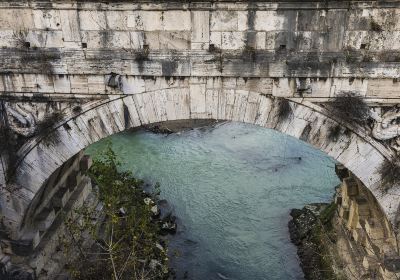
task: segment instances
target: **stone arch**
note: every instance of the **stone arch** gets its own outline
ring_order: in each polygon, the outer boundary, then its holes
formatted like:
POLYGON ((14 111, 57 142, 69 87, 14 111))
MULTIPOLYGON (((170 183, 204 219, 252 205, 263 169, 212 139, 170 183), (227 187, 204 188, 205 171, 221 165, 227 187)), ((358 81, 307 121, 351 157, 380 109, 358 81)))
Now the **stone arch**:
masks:
POLYGON ((7 202, 7 211, 3 211, 6 220, 8 212, 12 214, 7 222, 16 239, 24 238, 25 221, 29 216, 31 204, 37 199, 46 180, 61 165, 84 148, 101 139, 116 133, 146 124, 172 120, 199 119, 213 119, 243 122, 273 129, 302 140, 323 151, 346 167, 372 192, 393 225, 398 206, 397 199, 398 194, 397 189, 387 193, 382 192, 379 185, 380 176, 377 171, 382 162, 390 156, 384 147, 363 133, 363 131, 337 120, 324 108, 300 99, 285 99, 253 91, 218 88, 207 89, 204 84, 191 84, 187 87, 160 89, 134 94, 115 96, 105 100, 86 104, 77 115, 71 110, 51 133, 59 135, 56 143, 47 144, 41 139, 34 139, 22 147, 19 152, 21 159, 16 170, 16 186, 7 202), (343 132, 338 139, 332 140, 328 135, 331 128, 339 125, 343 132), (283 116, 279 115, 280 102, 290 106, 289 114, 283 116))

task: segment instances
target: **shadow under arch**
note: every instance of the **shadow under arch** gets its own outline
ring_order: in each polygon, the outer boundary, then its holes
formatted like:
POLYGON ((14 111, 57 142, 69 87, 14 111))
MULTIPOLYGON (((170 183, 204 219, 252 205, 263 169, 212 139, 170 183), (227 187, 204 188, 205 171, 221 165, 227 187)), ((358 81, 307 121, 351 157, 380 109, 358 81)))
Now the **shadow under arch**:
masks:
MULTIPOLYGON (((10 194, 15 199, 6 206, 14 215, 8 221, 14 239, 21 239, 30 214, 32 202, 36 200, 47 178, 67 160, 91 144, 110 135, 147 124, 172 120, 211 119, 242 122, 273 129, 302 140, 322 151, 349 169, 373 194, 389 220, 394 224, 398 205, 398 188, 390 192, 381 192, 379 166, 391 155, 385 148, 358 129, 334 119, 325 108, 300 100, 279 98, 245 90, 195 90, 187 88, 157 90, 138 94, 111 97, 105 101, 86 104, 78 115, 69 114, 51 132, 57 134, 59 139, 56 143, 46 144, 40 139, 34 139, 19 150, 21 159, 16 170, 16 185, 19 187, 10 194), (335 141, 328 137, 329 131, 337 125, 349 133, 342 133, 335 141), (283 100, 287 100, 290 112, 282 117, 279 103, 283 100)), ((7 220, 7 211, 4 215, 7 220)))

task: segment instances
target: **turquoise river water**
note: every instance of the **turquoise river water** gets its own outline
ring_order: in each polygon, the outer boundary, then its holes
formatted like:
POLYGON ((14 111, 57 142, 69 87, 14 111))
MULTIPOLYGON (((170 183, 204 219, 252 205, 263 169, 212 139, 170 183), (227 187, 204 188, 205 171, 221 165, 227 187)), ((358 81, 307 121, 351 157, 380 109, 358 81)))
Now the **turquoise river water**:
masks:
MULTIPOLYGON (((200 128, 168 136, 142 131, 121 133, 108 138, 112 143, 113 148, 123 163, 124 168, 132 171, 136 176, 152 183, 159 182, 161 186, 161 197, 166 199, 173 205, 175 215, 180 219, 178 232, 170 242, 170 251, 172 255, 172 265, 178 270, 177 279, 213 280, 222 279, 250 280, 273 279, 304 279, 298 260, 295 246, 289 241, 288 226, 290 208, 302 208, 306 203, 328 201, 332 198, 334 187, 339 181, 334 172, 334 161, 321 152, 298 140, 275 131, 238 123, 227 123, 214 127, 200 128)), ((107 141, 103 140, 89 147, 87 153, 92 155, 105 147, 107 141)))

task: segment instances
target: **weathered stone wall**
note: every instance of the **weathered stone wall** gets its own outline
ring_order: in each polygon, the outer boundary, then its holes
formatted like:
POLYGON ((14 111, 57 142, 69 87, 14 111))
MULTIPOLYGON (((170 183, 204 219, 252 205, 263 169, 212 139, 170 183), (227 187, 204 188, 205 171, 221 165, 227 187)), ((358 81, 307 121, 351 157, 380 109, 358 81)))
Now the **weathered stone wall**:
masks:
POLYGON ((62 246, 62 236, 65 230, 64 219, 70 215, 74 214, 72 210, 81 206, 92 191, 92 186, 90 178, 85 173, 91 165, 91 159, 81 152, 70 159, 50 176, 45 185, 30 209, 29 218, 25 220, 26 225, 29 229, 29 237, 25 241, 18 244, 7 238, 3 238, 0 247, 0 265, 3 270, 3 275, 0 274, 5 279, 21 279, 16 276, 23 273, 29 274, 40 279, 54 279, 59 271, 65 263, 63 252, 56 247, 62 246))
POLYGON ((392 226, 385 216, 380 206, 370 191, 352 174, 347 169, 342 166, 337 166, 337 174, 342 178, 342 183, 335 198, 335 201, 338 207, 338 215, 335 221, 336 227, 337 241, 334 246, 338 253, 340 261, 343 263, 343 269, 348 279, 397 279, 400 275, 400 261, 398 243, 395 233, 392 226))
POLYGON ((48 201, 45 183, 57 168, 87 146, 109 135, 145 124, 170 120, 195 119, 216 119, 245 122, 277 130, 301 139, 324 151, 350 169, 373 193, 393 226, 398 222, 400 186, 392 186, 388 192, 382 192, 379 166, 396 155, 400 147, 400 127, 396 122, 400 114, 396 106, 400 97, 398 82, 400 71, 400 3, 396 1, 346 1, 194 2, 140 2, 116 1, 109 3, 94 1, 37 1, 0 1, 0 90, 1 116, 13 131, 27 140, 18 152, 18 159, 12 171, 16 176, 15 182, 6 182, 8 157, 2 153, 0 171, 2 225, 10 238, 22 242, 35 242, 37 227, 31 225, 42 202, 48 201), (331 99, 343 93, 352 93, 361 97, 371 108, 369 125, 360 125, 347 122, 327 109, 331 99), (52 125, 48 135, 57 135, 58 141, 49 144, 43 141, 47 136, 36 136, 34 127, 55 109, 63 112, 63 118, 52 125), (279 117, 280 106, 288 102, 290 114, 284 118, 279 117), (339 128, 339 135, 333 139, 329 138, 330 130, 339 128))

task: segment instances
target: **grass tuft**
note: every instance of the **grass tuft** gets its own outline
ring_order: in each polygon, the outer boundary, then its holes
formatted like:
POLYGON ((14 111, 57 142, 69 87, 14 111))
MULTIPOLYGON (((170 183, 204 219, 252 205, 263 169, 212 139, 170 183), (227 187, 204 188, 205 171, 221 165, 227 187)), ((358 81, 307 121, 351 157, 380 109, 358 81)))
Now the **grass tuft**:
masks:
POLYGON ((48 115, 41 121, 36 124, 35 135, 41 137, 45 144, 49 144, 54 143, 58 140, 58 135, 56 131, 53 131, 54 125, 61 121, 64 117, 64 113, 61 111, 56 111, 48 115))
POLYGON ((278 110, 277 111, 277 116, 279 121, 282 121, 290 117, 293 113, 292 106, 291 108, 289 100, 283 98, 278 98, 277 101, 278 110))
POLYGON ((380 173, 381 177, 381 181, 383 189, 387 191, 387 190, 396 185, 400 185, 400 158, 398 158, 392 161, 386 160, 381 164, 381 165, 378 171, 380 173))
POLYGON ((327 138, 332 142, 337 142, 341 134, 341 129, 340 125, 334 125, 336 126, 332 126, 328 127, 328 131, 327 138))
POLYGON ((351 123, 356 123, 361 125, 365 124, 369 117, 370 111, 369 107, 362 98, 362 97, 350 92, 348 93, 344 93, 338 96, 331 102, 330 102, 329 106, 333 114, 340 119, 346 122, 351 123))

